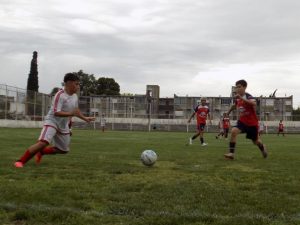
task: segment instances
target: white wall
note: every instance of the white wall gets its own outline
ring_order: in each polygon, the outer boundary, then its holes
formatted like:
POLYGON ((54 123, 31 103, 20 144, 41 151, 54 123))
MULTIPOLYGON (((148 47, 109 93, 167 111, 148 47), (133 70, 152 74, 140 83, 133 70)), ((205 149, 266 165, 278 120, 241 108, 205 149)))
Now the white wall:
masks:
MULTIPOLYGON (((42 121, 34 121, 14 120, 0 120, 0 127, 22 128, 40 128, 44 125, 42 121)), ((136 124, 148 124, 148 120, 147 118, 143 119, 137 118, 106 118, 106 122, 109 123, 124 123, 131 124, 129 123, 136 124)), ((160 124, 169 125, 183 125, 187 124, 187 120, 185 119, 151 119, 151 124, 155 124, 160 125, 160 124)), ((285 128, 286 127, 300 127, 300 121, 284 121, 285 128)), ((277 127, 279 122, 280 121, 265 121, 265 125, 269 127, 277 127)), ((217 125, 219 121, 220 120, 213 120, 211 125, 217 125)), ((74 121, 78 122, 82 120, 75 118, 74 117, 74 121)), ((190 124, 193 125, 196 123, 193 119, 190 124)), ((234 125, 236 121, 231 121, 231 124, 234 125)), ((99 120, 95 120, 98 121, 99 123, 99 120)))

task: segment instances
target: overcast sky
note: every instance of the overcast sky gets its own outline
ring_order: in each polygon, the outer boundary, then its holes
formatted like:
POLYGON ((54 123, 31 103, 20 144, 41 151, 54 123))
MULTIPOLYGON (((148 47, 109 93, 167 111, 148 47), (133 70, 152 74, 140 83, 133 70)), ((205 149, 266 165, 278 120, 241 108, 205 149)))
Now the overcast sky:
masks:
POLYGON ((300 1, 290 0, 93 0, 0 0, 0 83, 22 88, 26 88, 28 75, 33 51, 38 51, 39 92, 49 93, 56 86, 60 87, 63 75, 68 72, 76 72, 82 69, 85 73, 93 74, 97 77, 113 77, 120 85, 122 93, 145 94, 146 84, 156 84, 160 86, 161 97, 171 97, 175 94, 182 96, 229 96, 231 87, 238 79, 246 79, 248 83, 248 92, 255 96, 267 96, 277 89, 277 97, 294 95, 294 107, 300 106, 300 1))

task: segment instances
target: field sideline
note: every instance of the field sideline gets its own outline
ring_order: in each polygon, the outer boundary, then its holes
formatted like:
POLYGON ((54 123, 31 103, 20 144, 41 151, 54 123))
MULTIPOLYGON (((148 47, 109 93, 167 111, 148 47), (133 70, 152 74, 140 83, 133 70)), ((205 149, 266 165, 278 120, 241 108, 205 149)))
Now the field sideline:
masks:
POLYGON ((269 159, 263 159, 258 149, 241 134, 238 139, 236 160, 232 161, 224 160, 223 154, 227 152, 228 142, 224 140, 215 140, 215 134, 205 134, 205 140, 209 145, 202 148, 196 140, 192 146, 187 146, 188 138, 193 133, 161 132, 104 132, 89 130, 75 130, 72 138, 71 151, 66 155, 45 156, 38 167, 32 159, 23 169, 15 169, 12 164, 39 135, 40 129, 16 129, 0 128, 1 152, 0 167, 0 224, 34 225, 39 224, 59 225, 66 224, 89 224, 116 225, 120 224, 137 225, 200 225, 204 224, 223 225, 251 225, 279 225, 300 224, 300 146, 299 135, 289 135, 285 137, 273 135, 264 135, 263 140, 269 151, 269 159), (153 149, 158 155, 158 162, 152 167, 144 167, 139 160, 141 152, 146 149, 153 149))

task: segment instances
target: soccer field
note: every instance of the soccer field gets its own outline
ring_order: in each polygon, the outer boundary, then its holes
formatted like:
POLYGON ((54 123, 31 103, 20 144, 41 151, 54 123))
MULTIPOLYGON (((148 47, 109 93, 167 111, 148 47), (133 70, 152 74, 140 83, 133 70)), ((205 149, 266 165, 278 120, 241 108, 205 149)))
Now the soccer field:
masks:
POLYGON ((86 130, 75 130, 73 134, 70 154, 45 156, 40 165, 36 166, 33 159, 20 169, 13 168, 13 162, 22 155, 27 147, 33 143, 39 135, 40 129, 10 129, 0 128, 1 152, 0 165, 0 224, 36 225, 41 224, 58 225, 65 224, 84 225, 89 224, 116 225, 120 224, 137 225, 178 225, 189 224, 198 225, 211 224, 246 225, 250 224, 261 225, 268 224, 277 225, 300 224, 300 146, 299 135, 289 135, 285 137, 273 135, 264 135, 263 140, 269 151, 269 158, 263 159, 258 149, 241 134, 238 139, 235 161, 224 160, 223 155, 228 150, 228 140, 215 140, 215 134, 205 134, 205 140, 209 146, 201 147, 197 140, 191 145, 185 145, 192 133, 156 132, 105 132, 86 130), (153 167, 146 167, 140 163, 140 153, 146 149, 153 149, 158 155, 158 160, 153 167))

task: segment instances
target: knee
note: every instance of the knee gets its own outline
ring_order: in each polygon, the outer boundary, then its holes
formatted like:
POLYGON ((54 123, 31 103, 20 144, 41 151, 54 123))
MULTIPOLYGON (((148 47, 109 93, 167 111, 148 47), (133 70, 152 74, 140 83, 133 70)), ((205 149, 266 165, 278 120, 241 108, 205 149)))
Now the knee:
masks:
POLYGON ((48 145, 48 143, 42 141, 38 141, 37 143, 38 147, 42 149, 48 145))
POLYGON ((238 132, 238 129, 232 129, 231 134, 231 136, 235 136, 233 137, 237 136, 238 132))

